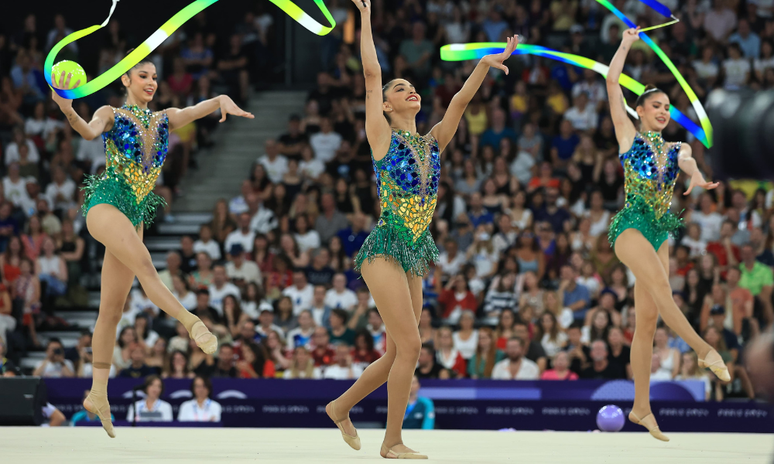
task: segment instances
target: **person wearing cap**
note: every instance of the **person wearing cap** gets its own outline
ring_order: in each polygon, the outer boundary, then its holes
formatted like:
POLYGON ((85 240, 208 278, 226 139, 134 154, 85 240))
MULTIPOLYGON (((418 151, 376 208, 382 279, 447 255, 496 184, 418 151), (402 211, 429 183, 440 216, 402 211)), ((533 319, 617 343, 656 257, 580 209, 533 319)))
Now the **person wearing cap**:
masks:
POLYGON ((234 282, 238 287, 243 287, 252 282, 258 284, 262 283, 262 277, 261 272, 256 263, 245 259, 244 254, 244 249, 240 243, 234 243, 229 250, 229 254, 232 259, 225 266, 228 278, 234 282))
POLYGON ((273 331, 277 333, 279 337, 284 339, 285 335, 283 329, 274 323, 274 308, 270 307, 262 307, 260 311, 259 320, 259 325, 255 326, 255 332, 262 338, 266 337, 273 331))

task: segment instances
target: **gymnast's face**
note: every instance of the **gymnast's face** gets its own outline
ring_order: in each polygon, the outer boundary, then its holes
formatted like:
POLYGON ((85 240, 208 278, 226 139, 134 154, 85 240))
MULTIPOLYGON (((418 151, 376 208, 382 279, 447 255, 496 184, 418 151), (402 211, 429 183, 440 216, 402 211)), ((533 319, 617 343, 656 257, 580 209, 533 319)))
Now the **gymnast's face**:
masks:
POLYGON ((661 92, 653 92, 655 94, 646 99, 644 103, 636 108, 638 114, 641 122, 643 131, 663 131, 670 120, 670 101, 667 95, 661 92))
POLYGON ((388 84, 388 88, 384 92, 384 98, 383 109, 389 116, 406 114, 408 116, 415 116, 421 108, 421 98, 412 84, 404 79, 395 79, 388 84))
POLYGON ((143 63, 130 70, 129 73, 122 76, 122 81, 127 90, 127 95, 131 96, 135 102, 141 102, 146 103, 150 102, 155 94, 158 87, 158 78, 155 65, 149 62, 143 63))

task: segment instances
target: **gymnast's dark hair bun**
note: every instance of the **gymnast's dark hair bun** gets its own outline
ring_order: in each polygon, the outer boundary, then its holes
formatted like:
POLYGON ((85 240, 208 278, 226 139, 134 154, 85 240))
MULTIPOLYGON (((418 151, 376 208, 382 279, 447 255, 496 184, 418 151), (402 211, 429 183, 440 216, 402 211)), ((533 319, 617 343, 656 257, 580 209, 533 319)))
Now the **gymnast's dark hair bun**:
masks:
POLYGON ((654 85, 650 84, 647 84, 642 94, 637 98, 636 102, 635 107, 643 106, 649 98, 659 93, 666 93, 654 85))

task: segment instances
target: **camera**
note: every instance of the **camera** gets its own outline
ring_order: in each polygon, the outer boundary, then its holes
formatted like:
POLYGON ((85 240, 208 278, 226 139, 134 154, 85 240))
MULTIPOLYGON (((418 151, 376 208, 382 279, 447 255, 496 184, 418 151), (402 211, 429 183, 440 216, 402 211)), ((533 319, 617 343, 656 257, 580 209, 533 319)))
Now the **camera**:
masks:
POLYGON ((64 354, 64 350, 61 348, 57 348, 52 352, 56 355, 60 355, 60 356, 64 354))

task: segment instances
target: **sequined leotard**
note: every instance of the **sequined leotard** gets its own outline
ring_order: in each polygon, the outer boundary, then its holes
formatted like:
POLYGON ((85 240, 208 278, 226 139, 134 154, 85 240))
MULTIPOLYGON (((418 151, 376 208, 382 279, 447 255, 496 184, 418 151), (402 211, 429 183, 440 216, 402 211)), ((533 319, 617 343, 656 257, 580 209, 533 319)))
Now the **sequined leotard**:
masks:
POLYGON ((659 132, 647 132, 643 134, 637 133, 631 148, 619 156, 624 169, 626 202, 623 209, 614 216, 610 225, 608 238, 612 247, 619 235, 625 230, 631 228, 638 229, 657 251, 670 234, 682 226, 681 219, 669 211, 675 183, 679 172, 678 159, 681 143, 666 143, 659 132))
POLYGON ((153 221, 157 207, 164 204, 164 200, 152 192, 167 154, 168 144, 169 124, 166 112, 154 112, 134 106, 124 106, 120 108, 113 108, 114 122, 112 129, 102 135, 106 154, 106 171, 101 175, 88 177, 85 182, 85 200, 83 206, 84 216, 93 207, 99 204, 109 204, 114 206, 127 216, 135 227, 142 223, 148 224, 153 221))
POLYGON ((440 154, 437 140, 430 134, 424 136, 412 135, 407 132, 393 130, 388 151, 384 158, 373 161, 381 209, 381 214, 376 226, 366 239, 355 259, 355 269, 359 271, 363 262, 381 256, 395 260, 405 271, 421 276, 429 270, 428 263, 438 260, 438 250, 428 229, 436 207, 440 164, 440 154))

